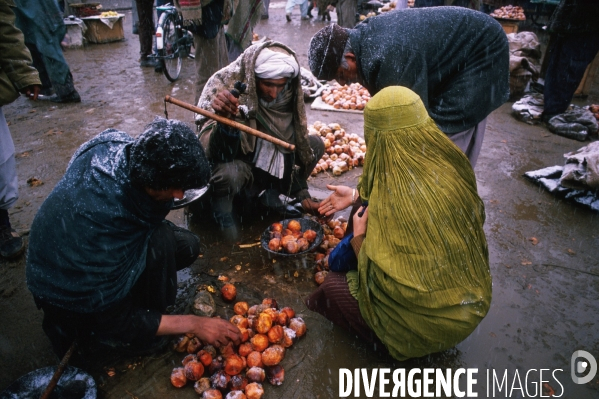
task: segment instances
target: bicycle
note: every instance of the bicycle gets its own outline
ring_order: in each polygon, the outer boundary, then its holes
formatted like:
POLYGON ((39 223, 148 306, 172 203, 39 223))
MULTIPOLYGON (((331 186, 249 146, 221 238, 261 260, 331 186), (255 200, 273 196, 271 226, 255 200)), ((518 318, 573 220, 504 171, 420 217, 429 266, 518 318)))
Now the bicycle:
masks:
POLYGON ((172 82, 176 81, 179 77, 182 65, 182 59, 186 57, 195 58, 191 51, 193 44, 193 35, 183 27, 183 19, 181 13, 171 4, 167 4, 162 6, 156 7, 157 10, 162 11, 156 31, 156 39, 157 55, 154 57, 160 60, 165 77, 172 82))

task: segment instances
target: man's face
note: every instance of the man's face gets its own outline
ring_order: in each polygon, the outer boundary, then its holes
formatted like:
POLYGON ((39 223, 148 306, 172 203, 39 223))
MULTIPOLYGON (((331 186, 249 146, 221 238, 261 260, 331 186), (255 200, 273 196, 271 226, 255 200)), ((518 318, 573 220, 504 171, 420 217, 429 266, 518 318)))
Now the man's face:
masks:
POLYGON ((271 79, 264 79, 256 78, 257 84, 257 93, 259 98, 264 101, 269 103, 275 100, 280 93, 284 88, 289 78, 271 79))
POLYGON ((168 202, 174 199, 182 199, 184 196, 184 191, 181 189, 177 189, 173 188, 162 190, 157 190, 146 187, 145 190, 150 197, 156 201, 161 202, 168 202))
POLYGON ((357 82, 362 83, 362 79, 359 77, 358 72, 357 64, 355 56, 351 52, 344 55, 346 61, 348 65, 348 69, 339 66, 336 73, 335 80, 342 85, 344 85, 357 82))

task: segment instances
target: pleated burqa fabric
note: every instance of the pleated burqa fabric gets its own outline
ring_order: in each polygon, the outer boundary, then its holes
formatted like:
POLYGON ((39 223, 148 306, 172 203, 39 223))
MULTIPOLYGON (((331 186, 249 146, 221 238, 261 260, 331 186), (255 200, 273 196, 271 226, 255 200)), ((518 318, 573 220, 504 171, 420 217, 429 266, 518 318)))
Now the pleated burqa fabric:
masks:
POLYGON ((478 197, 475 176, 467 157, 436 126, 417 95, 407 88, 393 86, 383 90, 371 99, 365 110, 365 138, 368 148, 363 173, 358 188, 362 199, 369 202, 366 238, 359 254, 358 275, 348 276, 351 291, 356 292, 362 316, 397 360, 421 356, 453 347, 468 336, 488 312, 492 291, 486 240, 483 228, 485 217, 483 201, 478 197))

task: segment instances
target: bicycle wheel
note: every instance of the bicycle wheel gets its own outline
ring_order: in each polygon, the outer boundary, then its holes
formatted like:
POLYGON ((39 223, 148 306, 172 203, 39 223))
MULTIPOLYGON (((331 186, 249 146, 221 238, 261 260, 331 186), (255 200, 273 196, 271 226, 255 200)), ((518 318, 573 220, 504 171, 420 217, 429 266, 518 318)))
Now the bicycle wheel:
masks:
POLYGON ((163 38, 164 44, 160 54, 165 76, 169 81, 173 82, 177 80, 180 74, 182 63, 179 46, 180 44, 180 32, 176 26, 176 20, 174 14, 169 14, 164 18, 162 26, 163 32, 163 38))

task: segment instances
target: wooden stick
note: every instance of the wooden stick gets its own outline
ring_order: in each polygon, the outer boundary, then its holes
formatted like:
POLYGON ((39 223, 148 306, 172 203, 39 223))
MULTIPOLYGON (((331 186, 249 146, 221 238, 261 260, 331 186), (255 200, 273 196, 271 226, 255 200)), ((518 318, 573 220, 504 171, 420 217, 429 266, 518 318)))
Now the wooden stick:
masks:
POLYGON ((47 399, 50 395, 55 387, 61 376, 71 356, 75 349, 76 345, 76 340, 71 345, 67 352, 62 359, 58 367, 50 381, 47 387, 39 399, 47 399))
POLYGON ((237 122, 228 118, 223 117, 214 113, 200 108, 167 95, 165 97, 165 101, 176 105, 202 115, 221 123, 235 128, 265 140, 293 151, 295 150, 295 145, 291 144, 262 132, 237 122))

